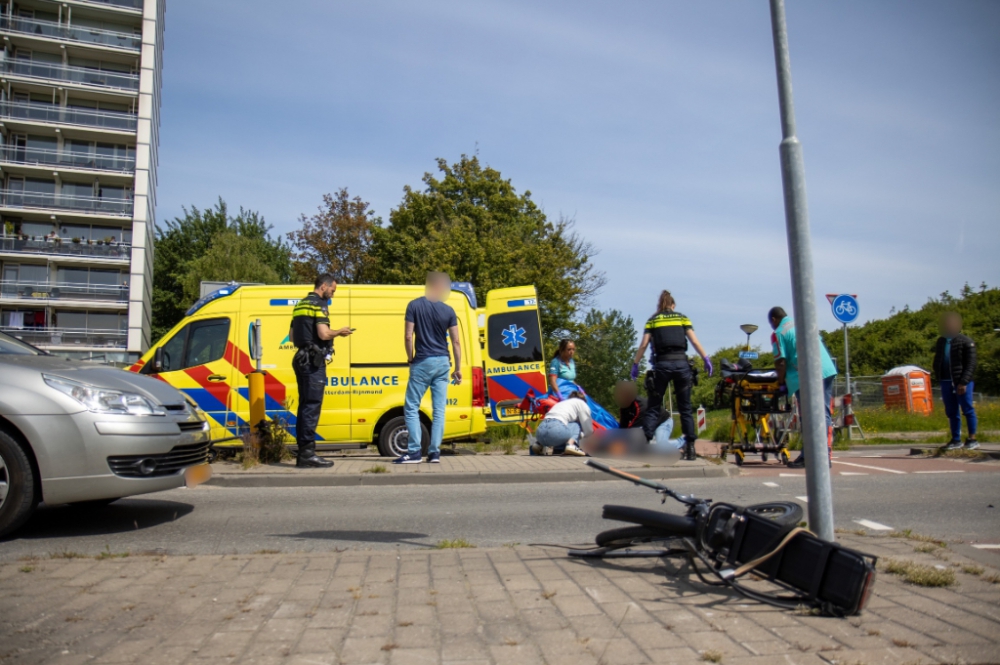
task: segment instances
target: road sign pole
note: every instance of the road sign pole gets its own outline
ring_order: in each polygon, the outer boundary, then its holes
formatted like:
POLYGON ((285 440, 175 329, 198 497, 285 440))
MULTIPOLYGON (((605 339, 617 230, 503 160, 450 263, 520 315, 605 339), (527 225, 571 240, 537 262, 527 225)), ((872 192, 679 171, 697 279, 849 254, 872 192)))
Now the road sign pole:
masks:
POLYGON ((809 527, 821 538, 830 542, 834 539, 832 501, 828 456, 826 418, 813 273, 803 160, 801 145, 796 136, 788 40, 783 0, 770 0, 771 19, 775 54, 783 140, 780 145, 780 151, 793 300, 800 385, 803 448, 806 456, 806 475, 809 527))
MULTIPOLYGON (((843 324, 844 342, 844 347, 845 355, 844 359, 846 387, 845 394, 852 394, 851 386, 849 358, 848 331, 847 323, 843 324)), ((852 427, 848 426, 846 430, 848 440, 852 440, 852 427)))

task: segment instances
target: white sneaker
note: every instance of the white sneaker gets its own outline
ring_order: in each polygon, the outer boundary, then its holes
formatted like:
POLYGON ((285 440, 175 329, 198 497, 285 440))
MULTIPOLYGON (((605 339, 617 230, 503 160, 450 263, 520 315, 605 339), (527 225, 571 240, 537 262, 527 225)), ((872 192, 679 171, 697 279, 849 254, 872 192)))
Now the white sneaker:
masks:
POLYGON ((567 444, 567 445, 563 455, 568 456, 587 456, 587 454, 574 443, 567 444))

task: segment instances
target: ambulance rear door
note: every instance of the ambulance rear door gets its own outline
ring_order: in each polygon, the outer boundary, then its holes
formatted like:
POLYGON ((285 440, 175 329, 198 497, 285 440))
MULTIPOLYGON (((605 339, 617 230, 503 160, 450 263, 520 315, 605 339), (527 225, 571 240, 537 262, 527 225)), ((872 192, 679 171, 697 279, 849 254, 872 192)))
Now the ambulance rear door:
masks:
POLYGON ((523 415, 518 406, 530 392, 537 397, 547 392, 537 294, 534 285, 491 290, 487 295, 485 311, 485 337, 484 360, 489 409, 493 420, 499 423, 519 422, 523 415))

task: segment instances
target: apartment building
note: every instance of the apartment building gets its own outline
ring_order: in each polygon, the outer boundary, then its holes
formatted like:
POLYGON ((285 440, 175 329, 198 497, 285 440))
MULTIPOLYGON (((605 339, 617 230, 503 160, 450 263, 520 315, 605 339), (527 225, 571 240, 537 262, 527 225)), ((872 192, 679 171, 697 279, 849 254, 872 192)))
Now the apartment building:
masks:
POLYGON ((165 0, 0 0, 0 217, 0 330, 59 355, 117 363, 129 362, 148 348, 150 339, 155 193, 165 0))

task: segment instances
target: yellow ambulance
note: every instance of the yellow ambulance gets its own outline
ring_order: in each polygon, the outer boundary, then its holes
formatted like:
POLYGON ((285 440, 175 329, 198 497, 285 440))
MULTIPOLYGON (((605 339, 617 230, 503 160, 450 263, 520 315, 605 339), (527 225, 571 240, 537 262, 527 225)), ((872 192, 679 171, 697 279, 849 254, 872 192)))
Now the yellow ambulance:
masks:
MULTIPOLYGON (((232 284, 201 298, 187 312, 185 317, 129 370, 152 375, 186 393, 209 417, 217 447, 242 446, 241 436, 249 430, 248 374, 256 368, 250 352, 251 326, 261 320, 261 369, 265 370, 266 411, 268 418, 283 420, 294 436, 298 394, 291 360, 296 349, 287 339, 294 305, 312 289, 309 285, 243 286, 232 284)), ((376 446, 382 456, 397 456, 406 452, 407 440, 403 409, 408 370, 404 346, 404 314, 408 302, 424 294, 424 286, 354 285, 340 285, 329 306, 331 328, 354 327, 352 336, 335 339, 335 352, 327 367, 327 386, 317 433, 317 446, 321 449, 376 446)), ((537 296, 533 285, 489 291, 485 307, 479 308, 472 285, 454 282, 448 304, 455 310, 461 335, 463 383, 449 386, 444 440, 467 440, 486 431, 488 419, 498 423, 519 421, 518 405, 529 392, 539 395, 547 391, 537 296)), ((431 407, 429 392, 421 406, 425 446, 429 439, 431 407)))

